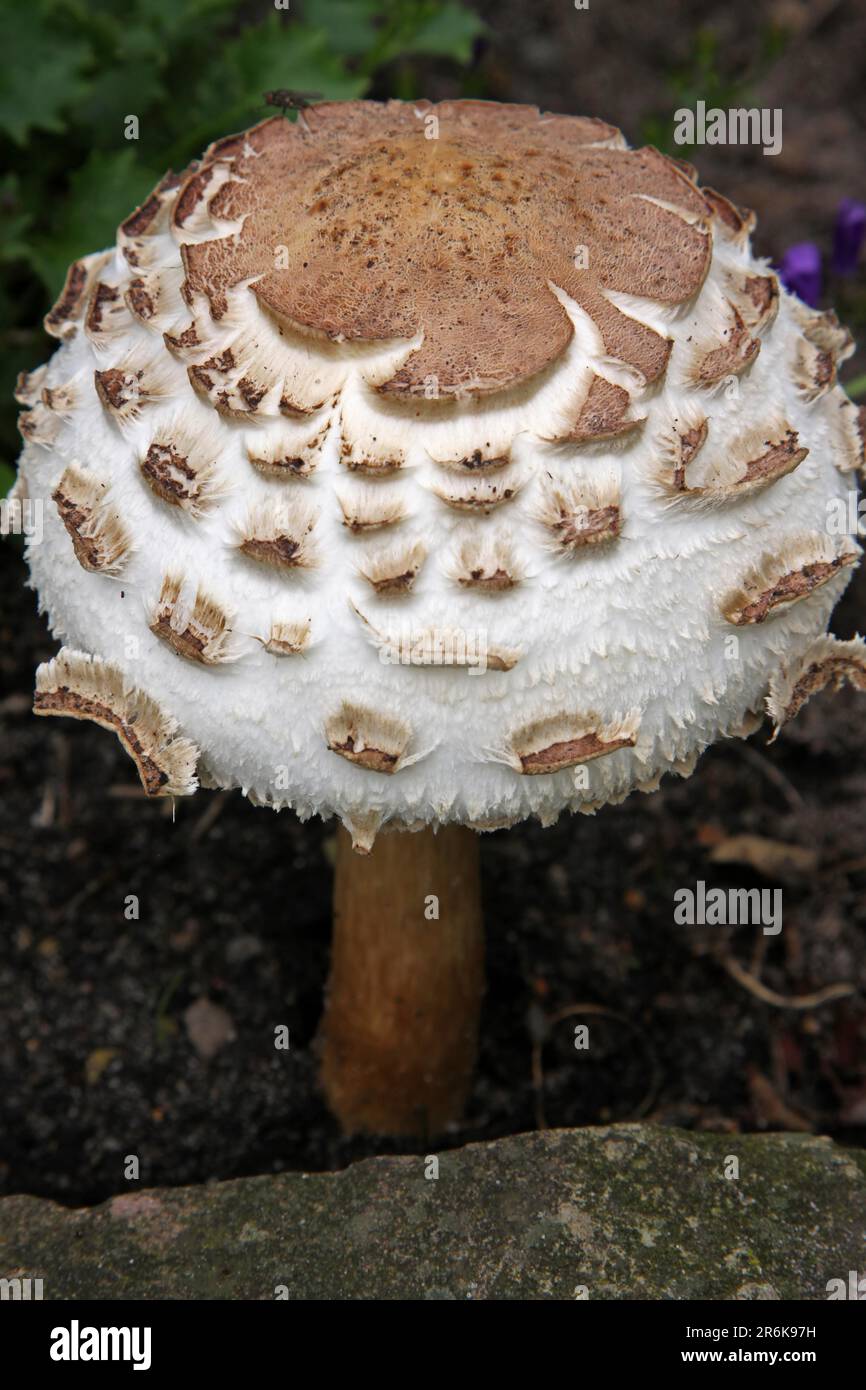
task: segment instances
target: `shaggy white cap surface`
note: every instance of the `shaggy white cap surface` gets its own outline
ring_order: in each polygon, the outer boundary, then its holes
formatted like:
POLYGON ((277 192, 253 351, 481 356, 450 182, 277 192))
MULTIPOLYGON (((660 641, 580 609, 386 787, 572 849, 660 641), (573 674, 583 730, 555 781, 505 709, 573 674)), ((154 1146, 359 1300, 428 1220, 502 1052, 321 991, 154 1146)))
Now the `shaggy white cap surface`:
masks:
POLYGON ((359 103, 313 107, 296 125, 279 118, 217 145, 180 179, 168 179, 120 230, 116 248, 76 264, 47 325, 62 342, 48 365, 22 382, 24 448, 14 497, 44 500, 44 536, 28 548, 33 582, 64 652, 38 673, 36 710, 95 719, 119 734, 150 792, 183 794, 200 780, 306 816, 338 814, 365 849, 379 827, 462 821, 482 829, 597 806, 655 786, 666 771, 688 774, 707 744, 757 727, 768 699, 777 725, 826 682, 865 684, 862 645, 823 637, 860 547, 839 525, 862 453, 856 412, 834 379, 851 342, 832 316, 813 313, 786 293, 748 247, 752 220, 655 151, 630 151, 613 127, 521 108, 460 101, 437 106, 359 103))

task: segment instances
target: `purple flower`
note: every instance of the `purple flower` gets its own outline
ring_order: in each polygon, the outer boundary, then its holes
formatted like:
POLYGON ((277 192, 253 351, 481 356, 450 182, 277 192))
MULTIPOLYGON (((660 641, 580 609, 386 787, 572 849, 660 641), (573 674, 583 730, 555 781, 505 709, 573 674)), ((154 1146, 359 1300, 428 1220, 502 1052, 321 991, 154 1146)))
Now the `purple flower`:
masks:
POLYGON ((832 262, 833 272, 839 275, 847 275, 857 271, 859 256, 866 234, 866 205, 850 198, 845 198, 840 202, 835 223, 832 262))
POLYGON ((783 256, 779 269, 781 281, 789 290, 798 295, 803 302, 812 307, 817 307, 820 297, 822 285, 822 276, 821 253, 817 245, 811 242, 801 242, 789 248, 783 256))

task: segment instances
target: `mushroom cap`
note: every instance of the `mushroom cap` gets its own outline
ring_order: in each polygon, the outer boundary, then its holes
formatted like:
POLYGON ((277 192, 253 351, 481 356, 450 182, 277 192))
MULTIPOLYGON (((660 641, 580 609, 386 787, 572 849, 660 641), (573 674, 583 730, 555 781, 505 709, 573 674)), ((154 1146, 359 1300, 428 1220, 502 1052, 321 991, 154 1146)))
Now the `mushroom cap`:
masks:
POLYGON ((462 822, 484 829, 596 807, 657 786, 665 771, 688 774, 708 743, 755 729, 768 699, 777 726, 823 684, 866 683, 862 643, 834 644, 823 634, 860 549, 832 518, 846 509, 862 451, 857 412, 835 380, 852 343, 833 315, 808 311, 749 250, 752 219, 656 149, 630 150, 617 130, 598 120, 542 114, 532 107, 460 102, 324 104, 217 142, 181 176, 169 175, 119 229, 116 248, 77 261, 45 325, 62 343, 47 367, 21 381, 23 451, 15 497, 44 500, 44 531, 27 546, 33 581, 64 651, 38 671, 36 711, 92 718, 119 734, 150 793, 181 794, 204 784, 240 788, 257 803, 342 818, 363 850, 380 827, 462 822))

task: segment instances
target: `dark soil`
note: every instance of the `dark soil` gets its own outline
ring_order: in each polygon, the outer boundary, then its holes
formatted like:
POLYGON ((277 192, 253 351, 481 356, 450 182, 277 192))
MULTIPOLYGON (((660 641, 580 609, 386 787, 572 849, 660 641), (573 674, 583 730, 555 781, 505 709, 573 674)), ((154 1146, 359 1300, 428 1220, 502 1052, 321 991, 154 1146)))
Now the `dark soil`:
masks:
MULTIPOLYGON (((0 626, 0 908, 1 1166, 3 1186, 83 1203, 125 1188, 124 1157, 136 1153, 147 1184, 174 1184, 289 1167, 322 1168, 399 1145, 341 1140, 317 1093, 315 1038, 327 968, 333 828, 254 808, 237 794, 201 793, 175 807, 146 801, 117 741, 89 725, 45 723, 29 714, 33 667, 53 649, 24 584, 21 556, 9 545, 0 552, 3 604, 0 626), (184 1011, 202 995, 226 1011, 235 1034, 208 1063, 199 1056, 186 1030, 184 1011), (290 1027, 290 1051, 274 1050, 274 1028, 290 1027), (130 894, 139 898, 139 921, 124 916, 130 894)), ((611 1012, 567 1019, 553 1029, 543 1054, 545 1119, 554 1126, 639 1117, 707 1129, 810 1128, 856 1143, 866 1139, 866 859, 863 854, 865 701, 845 693, 812 701, 789 734, 765 752, 763 736, 711 749, 693 778, 588 818, 566 819, 547 831, 531 825, 482 839, 489 960, 481 1061, 466 1123, 451 1144, 529 1129, 538 1122, 531 1059, 544 1014, 583 1002, 611 1012), (700 878, 720 887, 779 885, 779 876, 708 861, 714 843, 746 832, 818 850, 817 872, 783 880, 785 925, 778 938, 747 928, 674 926, 674 891, 700 878), (766 1005, 728 976, 719 959, 726 951, 746 965, 765 946, 760 978, 781 994, 799 994, 842 980, 858 984, 860 996, 799 1013, 766 1005), (574 1050, 574 1024, 590 1024, 591 1050, 574 1050)), ((866 608, 866 574, 838 611, 837 631, 850 636, 866 608)))
MULTIPOLYGON (((239 796, 202 793, 175 808, 146 801, 116 740, 87 725, 37 720, 29 713, 34 666, 55 650, 27 589, 20 551, 9 543, 0 550, 0 1035, 0 1182, 3 1188, 85 1203, 125 1188, 124 1157, 136 1153, 146 1184, 175 1184, 285 1168, 324 1169, 400 1145, 341 1140, 317 1092, 315 1038, 327 969, 333 829, 254 809, 239 796), (219 1006, 225 1044, 206 1062, 190 1038, 184 1012, 199 997, 219 1006), (274 1028, 290 1027, 290 1051, 274 1050, 274 1028), (140 900, 139 920, 124 915, 130 894, 140 900)), ((485 837, 482 846, 489 957, 481 1059, 466 1122, 447 1142, 487 1139, 536 1126, 541 1095, 548 1125, 575 1125, 641 1117, 702 1129, 804 1128, 866 1143, 866 763, 866 701, 847 693, 815 699, 771 749, 763 735, 710 750, 691 779, 545 831, 533 825, 485 837), (785 927, 777 938, 746 928, 674 926, 674 891, 699 879, 724 887, 784 887, 785 927), (816 868, 787 875, 709 861, 714 845, 747 832, 816 851, 816 868), (849 981, 858 994, 799 1011, 764 1003, 725 970, 726 953, 785 997, 849 981), (533 1085, 532 1052, 547 1015, 580 1003, 606 1011, 567 1018, 552 1029, 543 1052, 543 1092, 533 1085), (574 1025, 589 1023, 593 1047, 575 1051, 574 1025)), ((642 122, 672 107, 669 73, 686 58, 697 23, 716 26, 722 61, 737 72, 750 62, 769 17, 784 14, 798 32, 749 101, 784 107, 786 144, 775 162, 749 151, 705 150, 695 157, 706 179, 759 212, 758 251, 777 255, 794 240, 827 237, 838 197, 858 195, 865 100, 859 69, 866 33, 863 5, 606 5, 578 14, 563 0, 482 4, 493 31, 468 86, 486 95, 606 116, 639 141, 642 122)), ((833 630, 845 637, 866 626, 866 576, 860 574, 837 612, 833 630)), ((452 81, 433 69, 427 87, 433 97, 453 94, 452 81)))

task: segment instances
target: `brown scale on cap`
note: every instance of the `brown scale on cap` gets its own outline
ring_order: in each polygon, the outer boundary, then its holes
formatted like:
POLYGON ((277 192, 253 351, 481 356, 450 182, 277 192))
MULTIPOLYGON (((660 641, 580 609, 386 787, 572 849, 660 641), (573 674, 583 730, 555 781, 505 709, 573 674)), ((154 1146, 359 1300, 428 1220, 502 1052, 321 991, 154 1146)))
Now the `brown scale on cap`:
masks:
POLYGON ((726 292, 729 303, 735 307, 746 327, 752 333, 761 334, 771 326, 778 312, 780 300, 780 286, 774 274, 761 274, 736 268, 725 272, 726 292))
POLYGON ((312 634, 311 621, 307 620, 294 622, 284 621, 273 621, 268 638, 256 638, 270 655, 282 657, 300 655, 310 647, 312 634))
POLYGON ((723 341, 719 346, 701 350, 690 374, 695 385, 707 387, 715 385, 727 377, 740 375, 753 363, 760 350, 761 344, 759 340, 751 337, 742 316, 734 304, 729 304, 730 322, 723 334, 723 341))
POLYGON ((38 401, 33 407, 20 413, 17 418, 17 427, 21 435, 26 441, 48 447, 53 443, 60 427, 60 420, 42 401, 38 401))
POLYGON ((140 239, 151 237, 163 230, 174 192, 197 166, 197 160, 181 173, 170 171, 163 177, 149 196, 120 226, 121 241, 125 243, 124 250, 130 265, 138 264, 137 250, 141 249, 134 244, 140 239))
POLYGON ((450 567, 450 575, 453 581, 461 587, 483 594, 497 594, 509 591, 519 584, 523 578, 523 568, 514 555, 510 538, 506 533, 489 537, 480 530, 477 536, 467 538, 459 544, 450 567))
POLYGON ((131 550, 130 540, 119 517, 105 502, 107 486, 76 465, 70 465, 65 470, 52 496, 61 519, 71 539, 75 555, 82 567, 91 572, 115 575, 121 572, 131 550))
POLYGON ((772 323, 778 311, 780 296, 778 279, 773 275, 747 275, 743 281, 739 307, 746 323, 752 331, 762 331, 772 323))
POLYGON ((847 396, 841 388, 835 388, 834 402, 838 410, 835 423, 835 433, 836 447, 834 451, 834 462, 841 473, 849 473, 862 469, 866 456, 866 407, 857 407, 847 396))
POLYGON ((135 762, 143 788, 148 796, 187 795, 198 789, 195 774, 198 750, 190 741, 177 735, 175 722, 164 715, 155 702, 143 692, 127 686, 121 670, 98 658, 63 647, 56 657, 38 668, 33 713, 44 716, 62 716, 91 721, 116 734, 123 747, 135 762))
POLYGON ((206 362, 188 367, 188 376, 195 390, 207 400, 223 416, 230 419, 246 419, 256 413, 269 388, 269 384, 254 379, 239 361, 231 348, 226 348, 221 352, 208 358, 206 362))
POLYGON ((734 240, 743 241, 748 237, 755 225, 755 214, 751 210, 739 208, 716 190, 708 186, 702 186, 701 194, 711 213, 715 222, 734 240))
POLYGON ((340 462, 349 471, 373 478, 391 476, 399 472, 403 466, 403 460, 397 457, 393 457, 381 460, 357 455, 350 451, 344 451, 341 455, 340 462))
POLYGON ((124 296, 126 304, 132 313, 141 321, 147 322, 153 318, 157 312, 158 292, 158 286, 138 275, 131 280, 124 296))
POLYGON ((593 482, 577 479, 557 484, 550 481, 544 489, 542 501, 536 517, 549 531, 554 549, 577 555, 588 547, 595 547, 615 540, 620 536, 622 528, 619 488, 614 480, 593 482))
POLYGON ((634 717, 604 725, 590 716, 555 715, 534 722, 520 729, 512 736, 505 760, 523 775, 539 775, 559 772, 634 745, 637 739, 638 725, 634 717))
MULTIPOLYGON (((104 406, 111 411, 121 411, 136 398, 136 382, 134 377, 119 368, 110 368, 103 371, 94 372, 94 381, 97 392, 104 406)), ((140 372, 137 377, 140 381, 140 372)))
POLYGON ((440 466, 457 472, 475 475, 483 473, 492 472, 508 467, 511 461, 510 453, 498 454, 490 454, 487 449, 477 448, 469 454, 455 458, 435 459, 436 463, 440 466))
POLYGON ((423 544, 419 541, 409 545, 398 546, 371 554, 358 569, 377 595, 390 598, 410 593, 426 557, 426 550, 423 544))
POLYGON ((197 326, 194 322, 173 334, 166 331, 163 335, 163 339, 168 349, 176 356, 183 358, 190 352, 202 346, 197 326))
POLYGON ((521 771, 526 775, 535 775, 555 772, 578 765, 623 747, 631 746, 632 740, 625 738, 608 742, 600 739, 596 733, 588 733, 577 739, 557 742, 535 751, 521 756, 521 771))
POLYGON ((77 405, 77 393, 74 381, 70 381, 53 388, 43 387, 41 394, 41 399, 46 408, 61 415, 70 415, 77 405))
POLYGON ((393 451, 382 457, 376 457, 372 452, 361 449, 351 441, 344 438, 341 443, 340 454, 340 464, 351 473, 356 473, 373 478, 386 477, 395 475, 405 466, 405 456, 397 451, 393 451))
POLYGON ((75 261, 69 268, 63 288, 57 300, 43 321, 45 330, 49 335, 62 340, 73 337, 77 330, 77 321, 81 318, 87 298, 99 272, 109 259, 110 253, 102 252, 75 261))
POLYGON ((392 491, 385 492, 369 489, 358 495, 348 496, 338 495, 338 502, 343 515, 343 525, 354 535, 362 535, 397 525, 405 519, 407 514, 405 500, 392 491))
POLYGON ((278 407, 281 414, 287 418, 299 420, 309 416, 322 407, 325 403, 324 399, 315 399, 306 403, 300 400, 296 396, 292 395, 284 388, 280 398, 278 407))
POLYGON ((796 301, 793 305, 793 312, 803 332, 803 340, 798 344, 794 362, 794 376, 804 400, 812 402, 835 386, 838 366, 854 352, 854 342, 851 334, 839 321, 834 311, 816 311, 796 301))
POLYGON ((851 332, 841 324, 834 310, 819 311, 814 310, 795 299, 792 303, 792 310, 807 340, 830 353, 837 363, 844 362, 854 351, 854 342, 851 332))
POLYGON ((319 104, 303 125, 275 117, 228 143, 213 147, 180 191, 174 217, 179 232, 201 205, 215 218, 243 220, 239 234, 182 246, 189 298, 204 293, 217 320, 226 313, 229 289, 254 276, 257 300, 278 320, 334 340, 372 342, 423 337, 423 343, 379 390, 388 395, 423 394, 428 378, 436 377, 440 396, 484 395, 527 380, 559 360, 573 336, 572 326, 549 281, 571 296, 595 321, 607 354, 629 364, 651 382, 665 370, 670 345, 663 337, 617 310, 603 293, 609 289, 674 305, 692 298, 705 280, 712 240, 701 223, 709 205, 678 165, 655 151, 612 148, 619 133, 603 123, 582 118, 542 116, 536 110, 459 100, 440 105, 354 102, 319 104), (576 269, 573 248, 587 246, 589 269, 576 269), (287 247, 286 269, 274 269, 273 246, 287 247), (230 178, 214 190, 215 164, 230 166, 230 178), (438 139, 425 139, 425 115, 438 119, 438 139), (641 194, 682 209, 682 217, 641 194))
POLYGON ((112 419, 121 427, 138 418, 142 409, 171 394, 173 387, 169 368, 164 358, 146 359, 137 352, 118 365, 94 372, 94 384, 99 400, 112 419))
POLYGON ((406 756, 412 733, 403 722, 381 714, 376 711, 344 703, 336 714, 328 720, 325 729, 328 749, 367 771, 391 775, 406 764, 406 756))
POLYGON ((89 297, 84 325, 87 335, 98 342, 112 333, 125 330, 130 322, 128 312, 120 289, 100 281, 94 287, 89 297))
POLYGON ((621 528, 621 514, 618 506, 610 506, 603 508, 587 510, 585 518, 572 518, 562 523, 558 532, 561 548, 569 550, 588 545, 594 545, 615 539, 619 536, 621 528))
POLYGON ((565 435, 558 436, 555 442, 567 442, 582 443, 606 439, 612 439, 631 432, 643 423, 643 418, 633 419, 625 418, 625 413, 631 403, 629 393, 623 388, 595 374, 573 428, 565 435))
POLYGON ((689 486, 685 471, 706 439, 707 428, 705 420, 701 427, 693 426, 689 429, 675 426, 662 439, 664 457, 655 479, 670 497, 701 503, 730 500, 759 491, 792 472, 808 455, 809 449, 800 446, 798 433, 788 424, 753 431, 726 444, 700 486, 689 486))
POLYGON ((520 491, 525 479, 497 472, 492 476, 482 475, 464 479, 455 476, 450 486, 434 486, 432 490, 443 503, 456 510, 484 516, 514 499, 520 491))
MULTIPOLYGON (((195 209, 203 200, 213 176, 213 169, 209 167, 198 167, 186 180, 176 200, 173 211, 173 221, 176 228, 182 229, 195 209)), ((223 157, 225 142, 221 140, 209 148, 205 156, 205 161, 223 157)))
POLYGON ((809 450, 799 446, 798 432, 789 428, 783 439, 775 443, 768 442, 767 450, 757 457, 746 462, 746 472, 733 486, 738 491, 751 490, 768 484, 790 473, 807 457, 809 450))
POLYGON ((708 431, 708 422, 704 417, 689 424, 676 423, 665 442, 671 454, 673 468, 672 487, 677 491, 687 491, 686 470, 706 442, 708 431))
POLYGON ((149 625, 151 631, 179 656, 202 665, 216 665, 233 659, 229 646, 230 631, 228 614, 213 600, 198 589, 191 605, 182 598, 184 582, 182 576, 169 574, 164 577, 158 602, 149 625))
POLYGON ((316 522, 316 513, 311 507, 269 500, 251 508, 239 541, 238 550, 249 558, 281 572, 313 568, 317 563, 317 554, 311 538, 316 522))
POLYGON ((810 403, 822 396, 836 384, 836 361, 831 351, 805 339, 798 346, 795 359, 793 374, 803 398, 810 403))
POLYGON ((194 515, 198 513, 204 500, 206 479, 192 462, 188 454, 180 450, 170 441, 163 442, 156 440, 150 444, 146 454, 140 461, 140 469, 143 477, 154 494, 170 505, 182 508, 194 515))
POLYGON ((866 692, 866 644, 861 637, 848 641, 841 641, 829 635, 823 635, 813 643, 799 662, 790 670, 784 669, 771 681, 767 702, 767 709, 776 726, 771 741, 775 741, 782 726, 797 715, 802 706, 814 695, 829 685, 837 691, 847 682, 856 690, 866 692))
POLYGON ((42 387, 47 371, 47 364, 28 372, 24 370, 17 375, 13 398, 20 404, 28 407, 36 404, 41 398, 42 387))
POLYGON ((247 456, 252 466, 259 472, 268 477, 281 480, 306 479, 312 475, 317 465, 316 444, 306 447, 296 454, 289 449, 269 448, 268 442, 264 441, 248 449, 247 456))
POLYGON ((482 567, 476 566, 465 574, 458 577, 457 581, 462 587, 470 588, 487 593, 497 593, 506 591, 514 587, 518 580, 507 570, 501 567, 494 570, 485 571, 482 567))
POLYGON ((740 588, 727 595, 722 604, 722 613, 729 622, 738 626, 762 623, 777 612, 806 599, 846 567, 857 563, 859 550, 846 539, 836 551, 828 538, 818 536, 808 539, 798 547, 792 545, 782 556, 768 558, 760 569, 749 575, 740 588))

